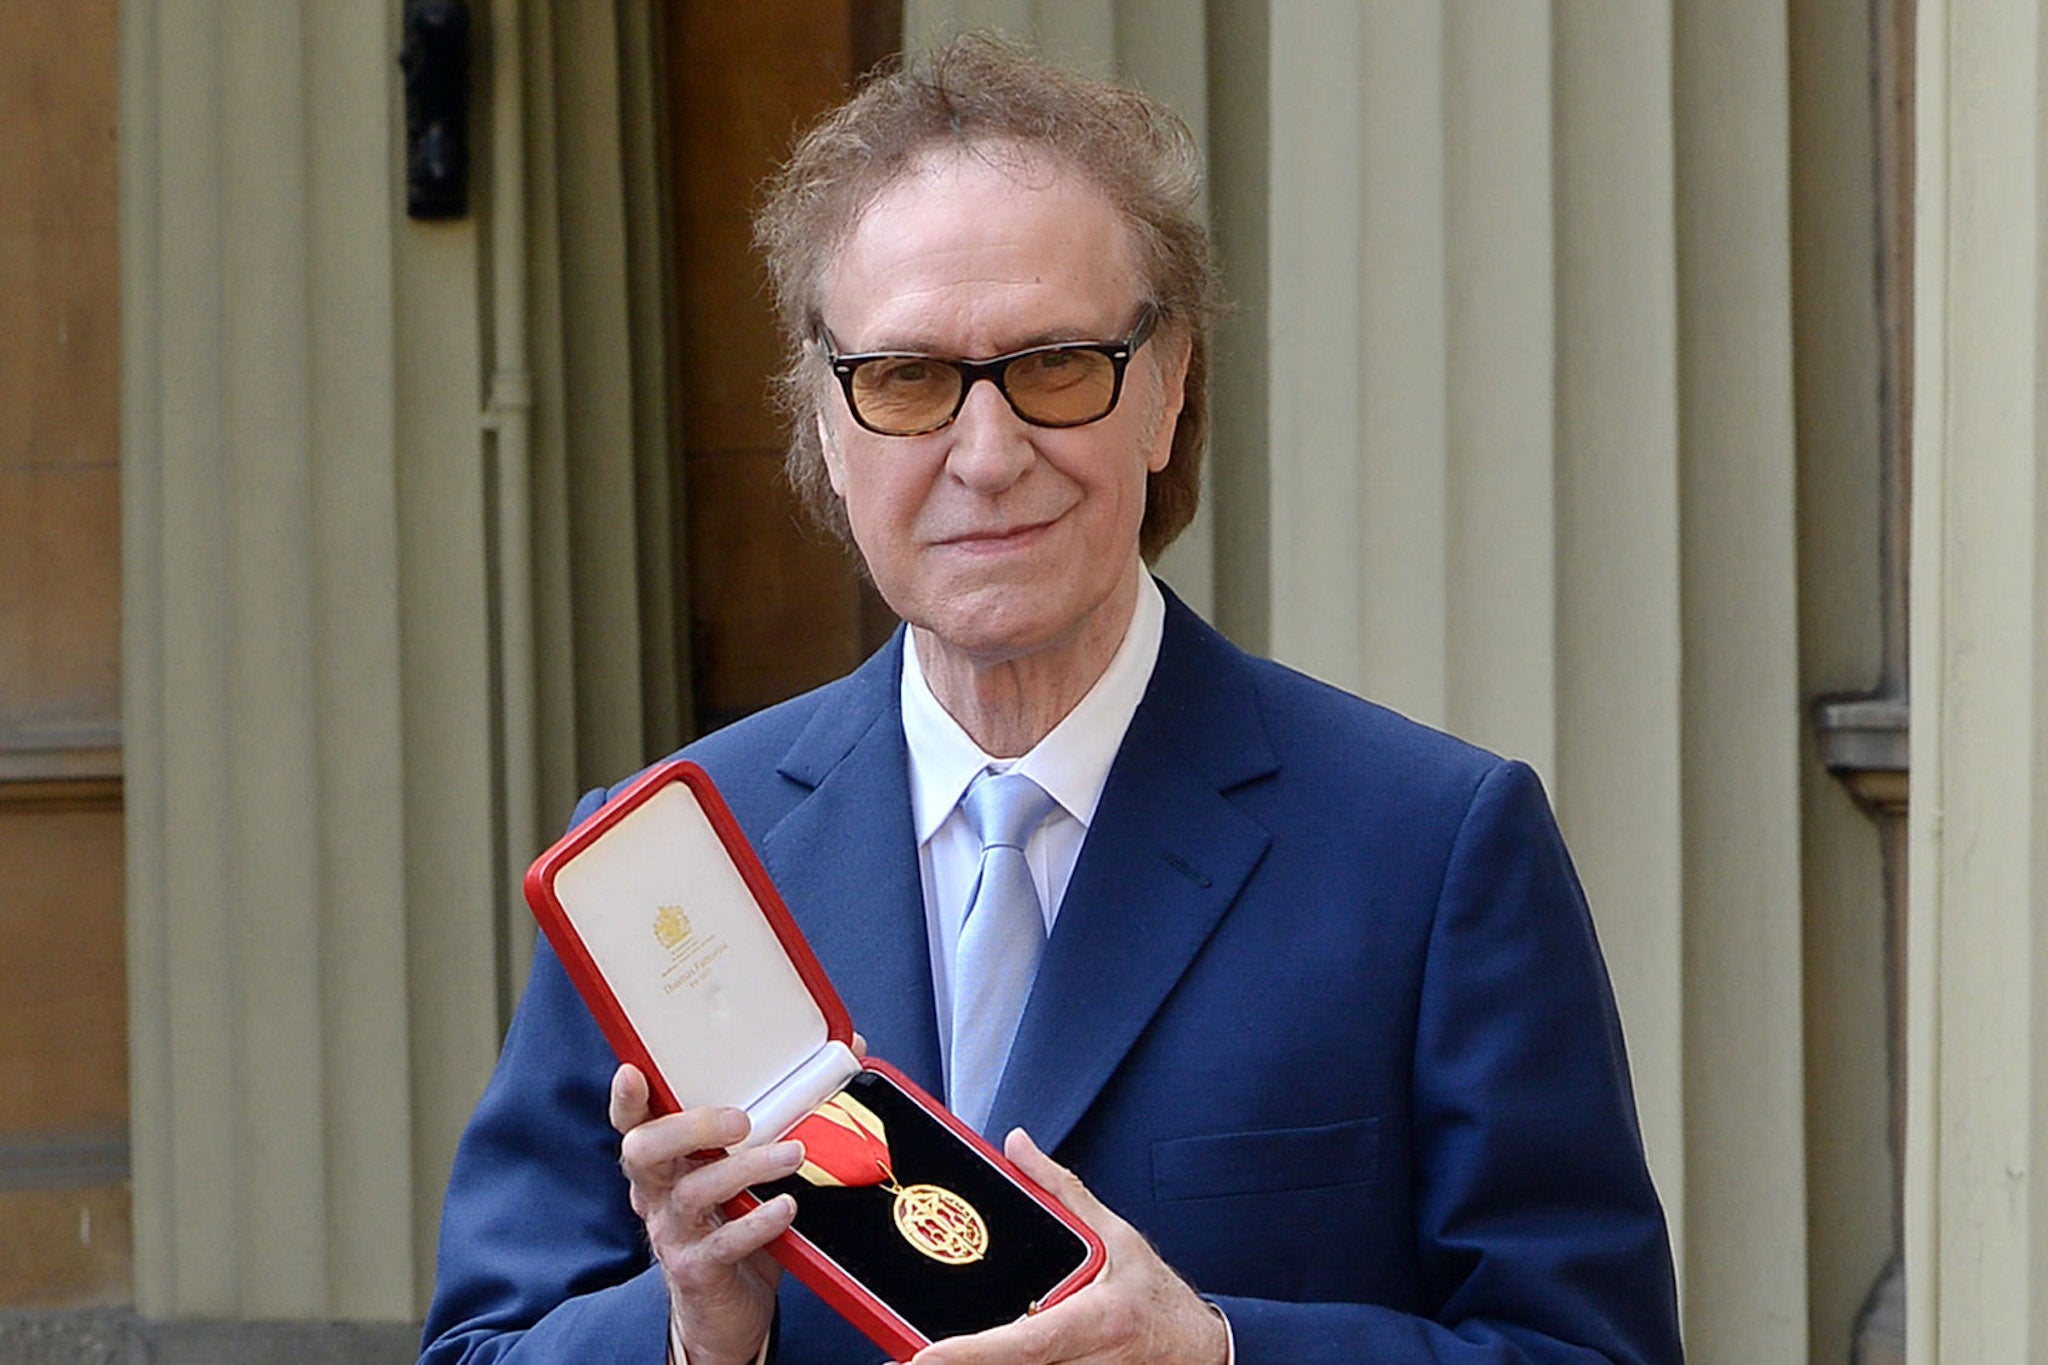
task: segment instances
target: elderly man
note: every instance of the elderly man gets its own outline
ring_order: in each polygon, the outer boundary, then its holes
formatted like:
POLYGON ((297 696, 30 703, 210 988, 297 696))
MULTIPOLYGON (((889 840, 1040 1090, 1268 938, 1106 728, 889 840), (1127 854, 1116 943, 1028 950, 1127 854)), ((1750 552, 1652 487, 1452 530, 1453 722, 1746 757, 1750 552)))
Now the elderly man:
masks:
MULTIPOLYGON (((1532 773, 1235 649, 1179 604, 1144 568, 1191 517, 1203 444, 1213 275, 1186 130, 1158 104, 972 40, 875 81, 807 137, 774 186, 760 225, 789 341, 794 483, 851 541, 905 629, 853 675, 689 747, 718 782, 871 1045, 976 1124, 1103 1236, 1109 1260, 1096 1282, 1042 1314, 927 1348, 919 1362, 1677 1361, 1679 1352, 1667 1235, 1640 1151, 1617 1019, 1580 891, 1532 773), (1021 846, 1029 874, 998 908, 984 845, 1021 846), (989 834, 983 808, 1015 801, 1020 832, 989 834)), ((426 1360, 841 1362, 876 1353, 763 1253, 795 1215, 787 1195, 726 1222, 720 1204, 796 1169, 802 1149, 784 1141, 697 1162, 745 1135, 744 1114, 701 1109, 650 1119, 644 1078, 619 1067, 544 945, 498 1070, 465 1138, 450 1189, 426 1360)))

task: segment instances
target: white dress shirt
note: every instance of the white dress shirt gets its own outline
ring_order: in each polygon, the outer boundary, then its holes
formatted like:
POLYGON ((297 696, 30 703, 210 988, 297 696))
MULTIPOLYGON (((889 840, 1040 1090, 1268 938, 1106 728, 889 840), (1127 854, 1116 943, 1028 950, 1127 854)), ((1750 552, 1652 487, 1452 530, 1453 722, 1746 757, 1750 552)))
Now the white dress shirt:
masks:
POLYGON ((1113 761, 1153 672, 1163 631, 1164 599, 1148 573, 1133 565, 1140 580, 1132 620, 1107 668, 1074 709, 1026 754, 1006 761, 986 754, 939 703, 922 676, 913 636, 907 636, 900 687, 914 828, 917 836, 942 1062, 950 1075, 953 983, 958 942, 980 860, 981 848, 958 805, 968 786, 983 770, 1020 771, 1054 798, 1055 806, 1030 839, 1025 850, 1050 934, 1113 761))
MULTIPOLYGON (((913 822, 917 836, 943 1069, 950 1075, 953 965, 982 850, 958 805, 968 786, 985 769, 1024 772, 1055 799, 1054 808, 1028 842, 1025 850, 1050 934, 1115 757, 1154 671, 1163 635, 1165 600, 1149 572, 1138 566, 1139 586, 1132 620, 1110 665, 1080 702, 1037 745, 1015 760, 999 760, 982 751, 931 693, 917 660, 913 635, 906 636, 900 692, 908 756, 913 822)), ((1226 1330, 1226 1363, 1235 1361, 1234 1333, 1226 1313, 1209 1301, 1226 1330)))

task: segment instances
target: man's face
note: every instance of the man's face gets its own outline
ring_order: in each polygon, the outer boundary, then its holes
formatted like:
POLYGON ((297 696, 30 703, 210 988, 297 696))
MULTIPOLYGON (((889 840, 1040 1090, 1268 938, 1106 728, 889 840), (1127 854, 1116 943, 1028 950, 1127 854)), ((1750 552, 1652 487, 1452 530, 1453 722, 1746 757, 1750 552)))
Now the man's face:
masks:
MULTIPOLYGON (((1133 599, 1147 474, 1166 466, 1181 396, 1187 349, 1177 333, 1161 332, 1132 356, 1118 407, 1096 423, 1061 429, 1034 427, 1018 417, 991 383, 975 383, 955 421, 941 430, 912 438, 877 435, 855 424, 837 387, 827 393, 820 421, 828 471, 878 590, 894 610, 941 647, 982 665, 1062 650, 1092 635, 1121 633, 1133 599)), ((1122 340, 1145 304, 1126 226, 1098 191, 1039 162, 946 153, 905 175, 869 209, 826 278, 824 320, 841 353, 912 351, 950 358, 981 359, 1051 342, 1122 340)))

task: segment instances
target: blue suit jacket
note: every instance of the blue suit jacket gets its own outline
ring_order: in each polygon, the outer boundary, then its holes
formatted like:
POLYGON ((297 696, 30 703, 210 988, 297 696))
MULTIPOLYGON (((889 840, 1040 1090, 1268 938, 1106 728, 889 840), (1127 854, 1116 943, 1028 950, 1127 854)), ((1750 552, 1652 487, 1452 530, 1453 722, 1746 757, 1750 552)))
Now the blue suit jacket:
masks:
MULTIPOLYGON (((1642 1157, 1618 1023, 1584 900, 1533 773, 1234 648, 1170 596, 1162 655, 1112 771, 1062 906, 991 1117, 990 1132, 1020 1124, 1152 1240, 1167 1261, 1229 1312, 1242 1362, 1678 1361, 1680 1353, 1667 1233, 1642 1157)), ((425 1361, 543 1360, 653 1365, 664 1358, 666 1298, 626 1195, 605 1105, 614 1058, 544 944, 500 1062, 461 1145, 447 1200, 425 1361)), ((750 837, 874 1052, 944 1094, 897 687, 901 637, 851 676, 692 744, 750 837)), ((777 1358, 788 1365, 875 1360, 874 1348, 785 1276, 777 1358)))

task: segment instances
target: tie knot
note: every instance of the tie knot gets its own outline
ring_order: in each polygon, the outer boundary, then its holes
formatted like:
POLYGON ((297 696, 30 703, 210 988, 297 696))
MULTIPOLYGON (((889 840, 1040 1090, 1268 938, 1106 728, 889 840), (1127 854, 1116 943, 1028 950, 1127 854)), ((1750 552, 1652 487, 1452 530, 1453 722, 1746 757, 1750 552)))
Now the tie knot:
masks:
POLYGON ((962 811, 984 850, 992 847, 1005 846, 1022 850, 1030 835, 1054 804, 1053 798, 1031 779, 1020 773, 983 773, 974 780, 962 799, 962 811))

